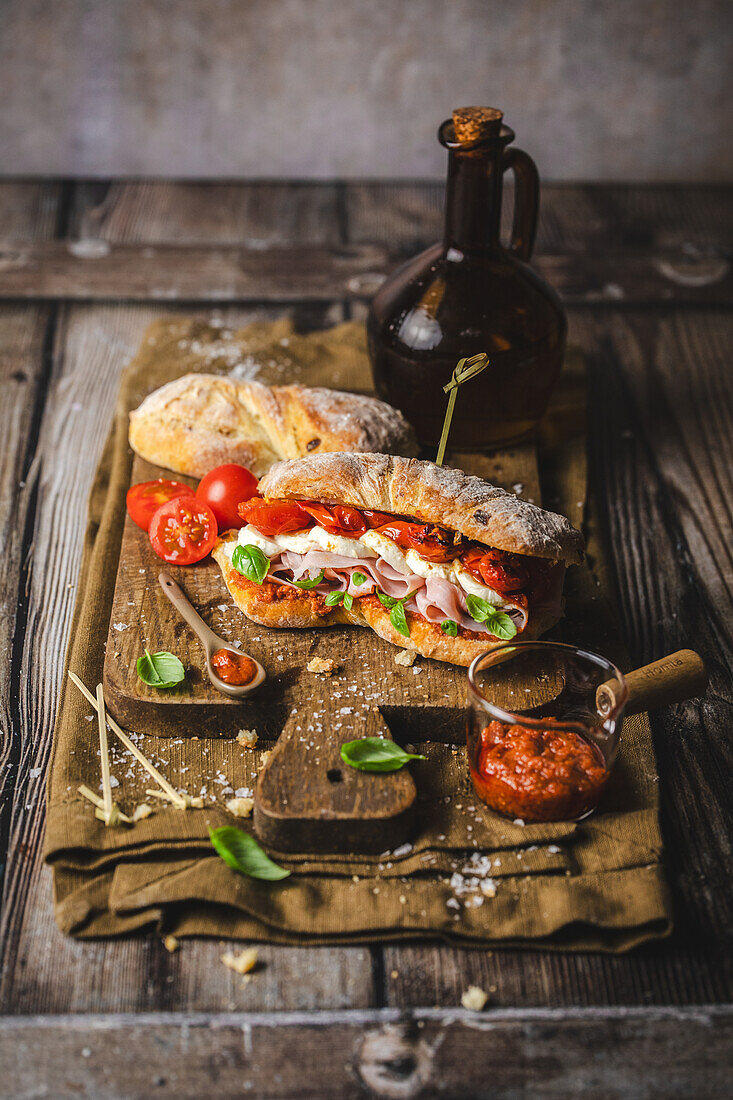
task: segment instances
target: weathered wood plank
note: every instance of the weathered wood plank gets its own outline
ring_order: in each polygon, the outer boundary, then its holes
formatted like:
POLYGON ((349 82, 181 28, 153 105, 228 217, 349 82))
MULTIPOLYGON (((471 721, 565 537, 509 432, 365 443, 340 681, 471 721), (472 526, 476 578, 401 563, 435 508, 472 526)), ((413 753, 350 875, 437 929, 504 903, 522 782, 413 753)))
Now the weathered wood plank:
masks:
POLYGON ((686 1100, 691 1095, 711 1100, 729 1096, 733 1010, 706 1007, 694 1010, 490 1011, 483 1013, 423 1010, 407 1015, 387 1010, 344 1013, 256 1015, 168 1015, 49 1017, 0 1021, 0 1057, 18 1098, 38 1096, 53 1081, 54 1096, 146 1100, 151 1095, 180 1098, 216 1095, 224 1100, 250 1093, 258 1097, 363 1097, 467 1097, 507 1100, 530 1094, 543 1097, 631 1100, 653 1097, 686 1100))
POLYGON ((556 1008, 604 1006, 651 1006, 729 1003, 733 994, 733 964, 726 946, 685 945, 677 941, 624 956, 593 954, 567 954, 516 950, 470 951, 448 946, 408 945, 385 949, 384 996, 387 1004, 404 1008, 419 1007, 426 1004, 446 1006, 458 1003, 463 992, 472 984, 486 991, 491 1007, 556 1008))
MULTIPOLYGON (((685 246, 726 256, 733 234, 733 206, 730 186, 625 186, 602 184, 544 184, 541 189, 540 212, 535 251, 539 254, 602 248, 622 249, 678 250, 685 246)), ((444 183, 373 182, 346 184, 345 199, 350 243, 388 243, 408 254, 441 238, 443 225, 444 183)), ((502 237, 508 239, 514 192, 508 175, 502 212, 502 237)))
MULTIPOLYGON (((94 238, 0 247, 0 298, 233 302, 357 299, 369 298, 392 269, 405 257, 405 251, 373 243, 326 246, 319 245, 227 246, 161 244, 149 245, 111 244, 104 239, 94 238)), ((727 259, 691 260, 679 250, 619 250, 610 248, 578 254, 536 254, 532 264, 558 291, 567 304, 609 304, 730 305, 733 300, 733 279, 727 259)))
POLYGON ((297 299, 328 300, 360 296, 366 275, 379 277, 394 263, 385 250, 367 245, 328 247, 320 245, 258 247, 151 245, 121 245, 94 238, 0 249, 0 297, 27 298, 56 298, 93 300, 212 301, 263 300, 292 301, 297 299))
POLYGON ((82 182, 75 187, 67 235, 72 240, 103 240, 111 243, 152 245, 171 244, 207 247, 217 245, 249 244, 252 248, 280 244, 312 242, 322 245, 338 245, 342 239, 340 188, 335 184, 305 184, 278 182, 206 183, 158 181, 105 182, 82 182))
MULTIPOLYGON (((45 387, 51 360, 46 345, 52 331, 55 309, 49 305, 0 305, 0 390, 2 394, 3 431, 0 440, 0 605, 4 612, 0 621, 0 650, 9 657, 0 667, 0 816, 0 858, 4 864, 13 788, 20 764, 20 739, 18 725, 17 699, 21 670, 17 659, 22 643, 26 606, 28 561, 27 526, 32 523, 38 469, 34 461, 36 437, 45 399, 45 387)), ((64 188, 59 183, 0 182, 0 247, 15 242, 49 239, 55 234, 62 218, 64 188)), ((31 784, 40 789, 41 779, 36 775, 31 784)))
POLYGON ((64 222, 69 189, 67 185, 57 181, 5 180, 0 182, 0 239, 1 243, 52 239, 64 222))
MULTIPOLYGON (((44 819, 43 780, 49 758, 52 731, 80 561, 88 490, 111 418, 121 365, 132 355, 148 323, 163 311, 159 307, 76 307, 63 314, 56 339, 53 375, 38 442, 41 470, 33 536, 33 568, 29 584, 27 628, 16 668, 33 670, 31 676, 19 680, 20 729, 25 732, 19 751, 21 775, 34 775, 32 787, 19 783, 12 806, 6 899, 0 931, 3 954, 0 1004, 14 1011, 77 1011, 91 1008, 100 996, 109 1009, 134 1011, 186 1004, 193 1009, 226 1005, 330 1007, 336 1003, 359 1007, 373 1003, 372 964, 368 950, 353 948, 267 953, 276 961, 263 982, 252 982, 239 998, 228 971, 218 962, 216 947, 182 951, 172 959, 155 938, 103 943, 90 950, 62 937, 51 922, 48 872, 40 866, 40 845, 44 819)), ((228 324, 243 325, 254 315, 231 309, 223 317, 228 324)))
MULTIPOLYGON (((38 467, 33 463, 36 435, 43 404, 47 362, 44 347, 53 307, 32 305, 22 306, 0 306, 0 387, 3 397, 3 429, 0 439, 0 607, 4 608, 0 621, 0 650, 11 657, 0 664, 0 725, 3 735, 0 739, 0 853, 6 851, 12 795, 21 762, 17 701, 21 672, 19 660, 25 623, 27 571, 29 567, 26 529, 33 517, 38 467)), ((37 794, 42 788, 41 776, 26 777, 37 794)))
POLYGON ((726 464, 730 443, 731 381, 724 334, 731 331, 730 318, 696 314, 685 326, 675 317, 593 318, 597 354, 591 361, 594 417, 589 431, 600 499, 603 503, 624 627, 633 661, 641 661, 690 643, 707 661, 712 683, 703 701, 676 705, 652 716, 659 766, 662 816, 669 870, 677 898, 679 932, 688 941, 723 950, 733 925, 733 888, 723 869, 730 863, 733 814, 727 777, 733 764, 729 731, 733 709, 731 686, 733 666, 730 547, 725 533, 730 524, 731 470, 726 464))

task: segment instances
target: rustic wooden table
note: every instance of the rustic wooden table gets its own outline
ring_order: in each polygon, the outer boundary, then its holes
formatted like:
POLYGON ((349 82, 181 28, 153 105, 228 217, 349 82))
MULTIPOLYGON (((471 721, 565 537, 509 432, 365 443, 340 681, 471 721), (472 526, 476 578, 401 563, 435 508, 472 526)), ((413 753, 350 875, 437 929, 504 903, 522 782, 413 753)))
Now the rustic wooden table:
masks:
POLYGON ((640 663, 689 644, 709 662, 712 686, 704 699, 652 715, 660 775, 664 833, 676 908, 674 939, 626 957, 508 951, 471 951, 438 945, 263 949, 265 968, 246 987, 219 963, 220 943, 200 941, 169 955, 156 936, 83 944, 62 937, 53 923, 50 876, 40 863, 46 769, 77 578, 88 488, 110 421, 119 373, 151 320, 170 311, 219 316, 233 325, 290 311, 313 327, 360 315, 384 270, 440 235, 442 186, 427 184, 228 184, 8 182, 0 184, 0 370, 2 380, 0 646, 11 657, 1 665, 0 843, 7 854, 3 898, 0 1045, 0 1094, 108 1097, 187 1096, 502 1096, 729 1096, 733 1013, 731 838, 733 558, 733 279, 730 272, 733 190, 721 188, 567 186, 545 189, 535 265, 559 288, 569 311, 572 338, 586 353, 590 378, 590 458, 613 557, 622 625, 634 661, 640 663), (490 991, 490 1007, 478 1018, 460 1010, 460 995, 471 983, 490 991))

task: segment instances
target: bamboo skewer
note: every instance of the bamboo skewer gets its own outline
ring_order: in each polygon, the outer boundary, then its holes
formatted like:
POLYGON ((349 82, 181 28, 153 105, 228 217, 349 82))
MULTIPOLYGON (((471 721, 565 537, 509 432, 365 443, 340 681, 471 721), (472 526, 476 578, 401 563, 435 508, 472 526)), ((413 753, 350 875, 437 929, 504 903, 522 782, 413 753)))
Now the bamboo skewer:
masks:
POLYGON ((102 780, 103 802, 103 810, 107 821, 111 818, 113 805, 110 775, 106 712, 103 691, 103 685, 99 683, 96 690, 96 705, 98 720, 102 780))
MULTIPOLYGON (((106 722, 122 743, 148 772, 160 787, 164 794, 177 808, 185 809, 193 803, 189 796, 178 793, 158 770, 143 754, 120 727, 111 716, 106 714, 106 722)), ((73 682, 92 706, 98 714, 97 700, 77 676, 69 670, 69 676, 73 682)))
POLYGON ((112 826, 117 825, 121 822, 128 824, 133 824, 133 819, 123 813, 114 802, 109 816, 105 813, 103 800, 85 785, 81 785, 78 789, 78 792, 95 806, 95 816, 101 820, 105 821, 105 824, 112 826))

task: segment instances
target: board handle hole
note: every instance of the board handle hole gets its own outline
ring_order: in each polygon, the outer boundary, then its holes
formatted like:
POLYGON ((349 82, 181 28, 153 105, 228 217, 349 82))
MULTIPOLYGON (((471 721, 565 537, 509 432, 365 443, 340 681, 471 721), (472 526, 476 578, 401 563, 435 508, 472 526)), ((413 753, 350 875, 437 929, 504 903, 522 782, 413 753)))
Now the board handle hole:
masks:
POLYGON ((327 770, 327 777, 330 783, 337 783, 343 781, 343 775, 341 769, 337 768, 331 768, 327 770))

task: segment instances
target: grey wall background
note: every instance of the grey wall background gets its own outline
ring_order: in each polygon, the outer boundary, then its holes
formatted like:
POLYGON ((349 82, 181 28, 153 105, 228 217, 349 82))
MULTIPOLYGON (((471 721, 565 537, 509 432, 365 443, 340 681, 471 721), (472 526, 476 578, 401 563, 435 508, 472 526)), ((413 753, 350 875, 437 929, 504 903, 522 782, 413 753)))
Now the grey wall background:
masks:
POLYGON ((476 103, 499 106, 546 179, 667 180, 724 180, 733 178, 732 72, 733 2, 725 0, 449 0, 0 0, 0 173, 96 176, 265 177, 435 177, 444 174, 444 156, 435 139, 436 128, 452 107, 476 103))

